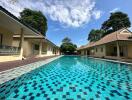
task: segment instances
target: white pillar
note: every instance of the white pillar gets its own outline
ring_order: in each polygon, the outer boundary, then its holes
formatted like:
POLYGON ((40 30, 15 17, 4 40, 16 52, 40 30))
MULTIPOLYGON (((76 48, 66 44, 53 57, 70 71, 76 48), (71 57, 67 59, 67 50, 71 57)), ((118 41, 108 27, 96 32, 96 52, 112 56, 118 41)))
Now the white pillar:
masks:
POLYGON ((39 56, 41 56, 42 52, 42 39, 40 40, 39 49, 39 56))
POLYGON ((88 54, 88 50, 86 48, 86 57, 88 54))
POLYGON ((23 55, 23 48, 24 38, 24 34, 23 30, 24 32, 23 28, 21 28, 20 33, 20 45, 19 43, 20 51, 20 56, 22 59, 23 55))
POLYGON ((85 49, 85 57, 87 54, 87 49, 85 49))
POLYGON ((117 40, 117 57, 120 58, 120 53, 119 42, 117 40))
POLYGON ((82 55, 84 55, 84 50, 82 50, 82 55))

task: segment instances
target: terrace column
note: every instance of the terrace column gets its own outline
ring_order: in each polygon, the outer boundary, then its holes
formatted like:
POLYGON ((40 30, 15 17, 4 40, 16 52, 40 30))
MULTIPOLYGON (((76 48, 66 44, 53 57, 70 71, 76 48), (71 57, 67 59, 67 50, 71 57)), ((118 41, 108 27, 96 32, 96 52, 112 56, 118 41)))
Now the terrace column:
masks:
POLYGON ((83 50, 81 50, 81 55, 83 55, 83 50))
POLYGON ((120 58, 120 53, 119 42, 117 40, 117 57, 120 58))
POLYGON ((39 56, 41 56, 42 52, 42 39, 40 40, 39 49, 39 56))
POLYGON ((19 43, 20 51, 20 56, 22 59, 23 55, 23 48, 24 38, 24 34, 23 30, 24 32, 23 28, 21 28, 20 33, 20 45, 19 43))
POLYGON ((85 49, 85 57, 87 54, 87 49, 85 49))

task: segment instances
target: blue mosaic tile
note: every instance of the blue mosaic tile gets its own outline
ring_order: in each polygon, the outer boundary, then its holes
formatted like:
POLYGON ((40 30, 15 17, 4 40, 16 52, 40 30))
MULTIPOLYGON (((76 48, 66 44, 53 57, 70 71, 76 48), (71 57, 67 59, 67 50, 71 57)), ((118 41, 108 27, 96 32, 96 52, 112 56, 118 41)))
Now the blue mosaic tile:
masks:
POLYGON ((98 60, 91 59, 86 57, 73 56, 73 57, 66 56, 59 59, 43 66, 26 74, 22 75, 22 76, 2 84, 0 84, 0 100, 2 100, 6 99, 10 100, 10 98, 14 99, 37 100, 41 99, 46 100, 77 100, 128 100, 128 99, 132 100, 132 66, 128 65, 102 61, 98 60))

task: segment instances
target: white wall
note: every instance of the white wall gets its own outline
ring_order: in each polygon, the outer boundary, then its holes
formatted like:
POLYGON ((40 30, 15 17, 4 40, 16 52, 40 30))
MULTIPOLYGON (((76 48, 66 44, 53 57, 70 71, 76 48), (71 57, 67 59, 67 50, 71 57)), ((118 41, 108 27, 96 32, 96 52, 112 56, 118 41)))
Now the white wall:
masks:
POLYGON ((0 28, 0 33, 3 37, 2 38, 2 45, 12 46, 13 37, 13 33, 9 31, 8 30, 1 27, 0 28))
POLYGON ((101 57, 106 56, 106 50, 105 45, 100 45, 102 46, 98 46, 94 47, 94 55, 98 57, 101 57))
POLYGON ((47 48, 47 55, 53 55, 53 47, 50 45, 48 45, 47 48))

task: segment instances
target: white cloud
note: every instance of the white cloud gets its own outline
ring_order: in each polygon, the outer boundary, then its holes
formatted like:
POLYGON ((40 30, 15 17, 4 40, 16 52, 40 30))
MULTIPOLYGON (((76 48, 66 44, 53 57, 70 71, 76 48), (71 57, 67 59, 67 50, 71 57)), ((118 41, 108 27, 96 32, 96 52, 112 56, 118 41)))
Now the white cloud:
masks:
POLYGON ((85 38, 83 38, 78 41, 81 42, 87 41, 87 37, 85 38))
POLYGON ((57 28, 54 28, 53 31, 59 31, 61 29, 57 28))
POLYGON ((96 19, 99 19, 101 16, 101 11, 96 9, 95 4, 95 0, 2 0, 4 1, 0 1, 0 5, 4 6, 6 9, 10 11, 17 16, 19 16, 19 12, 20 12, 25 8, 29 8, 34 10, 38 10, 42 11, 45 15, 54 21, 58 21, 63 24, 68 26, 79 27, 89 22, 90 21, 92 17, 96 19), (12 1, 17 1, 15 2, 10 2, 12 1))
POLYGON ((101 16, 101 14, 102 12, 98 10, 95 10, 93 13, 93 14, 95 18, 95 19, 99 19, 101 16))
POLYGON ((120 8, 114 8, 114 9, 109 12, 112 13, 113 13, 120 10, 120 8))
POLYGON ((84 40, 84 39, 80 39, 79 42, 85 41, 84 40))
MULTIPOLYGON (((2 0, 4 1, 1 0, 0 3, 0 5, 4 7, 9 11, 16 16, 19 16, 19 12, 20 12, 24 9, 16 4, 17 3, 11 2, 11 0, 2 0)), ((12 1, 13 1, 14 0, 12 0, 12 1)))

